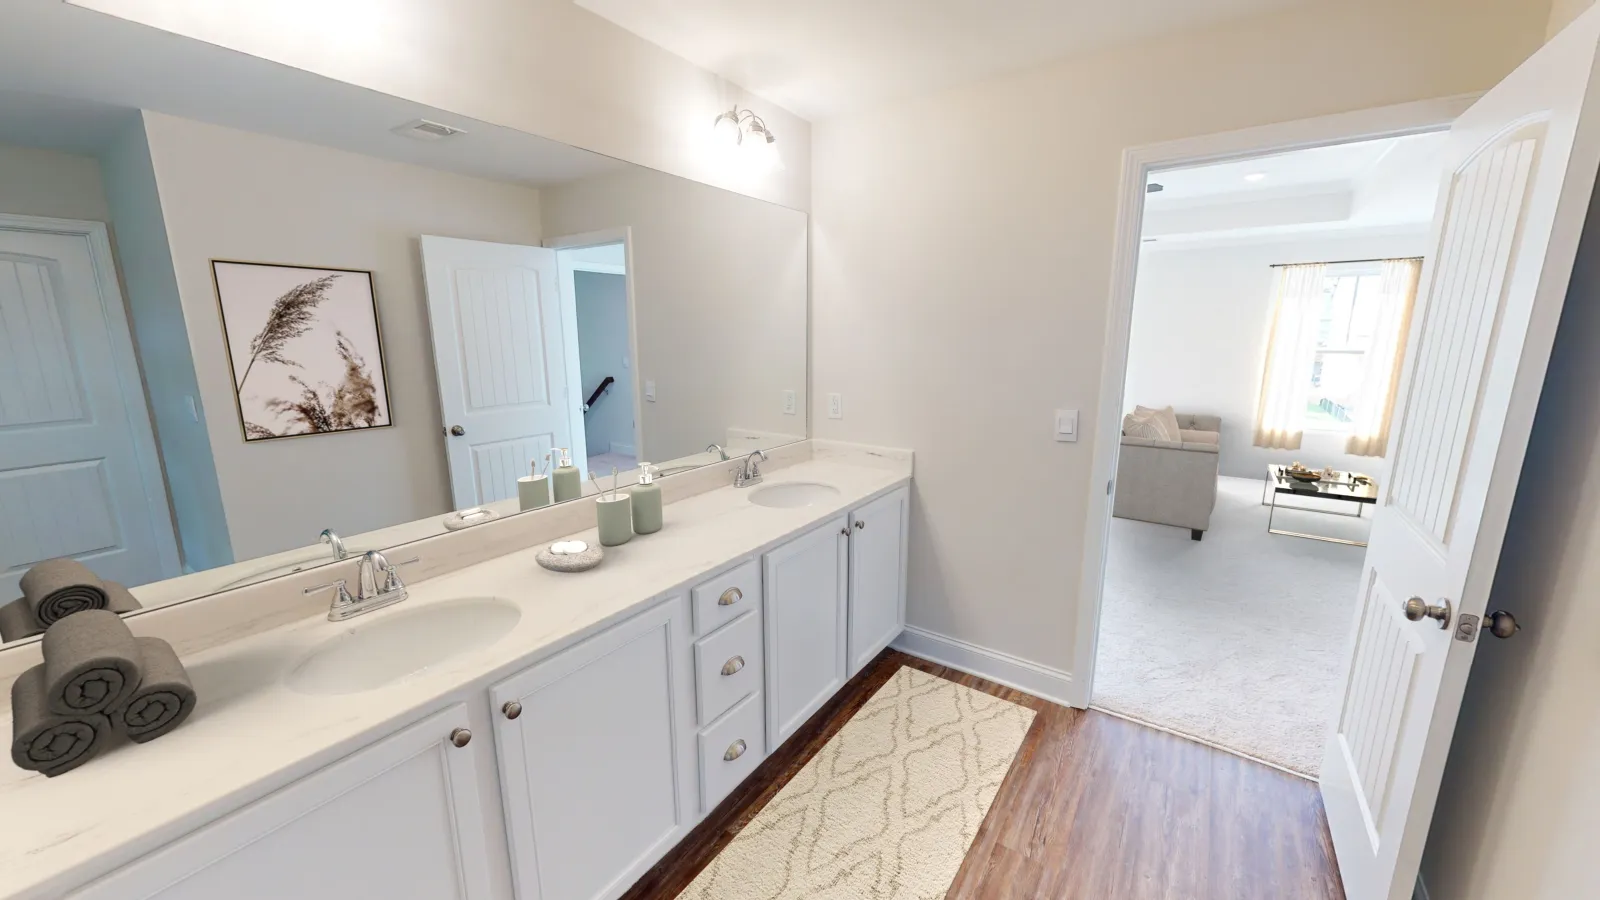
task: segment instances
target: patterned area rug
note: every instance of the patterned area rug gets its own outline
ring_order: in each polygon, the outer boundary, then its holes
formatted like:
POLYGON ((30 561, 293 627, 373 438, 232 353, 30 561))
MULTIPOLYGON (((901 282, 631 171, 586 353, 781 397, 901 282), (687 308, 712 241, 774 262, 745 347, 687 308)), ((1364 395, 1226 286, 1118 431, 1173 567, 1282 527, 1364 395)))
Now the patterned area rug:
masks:
POLYGON ((683 900, 902 900, 944 898, 1036 714, 1030 709, 903 666, 753 819, 679 897, 683 900))

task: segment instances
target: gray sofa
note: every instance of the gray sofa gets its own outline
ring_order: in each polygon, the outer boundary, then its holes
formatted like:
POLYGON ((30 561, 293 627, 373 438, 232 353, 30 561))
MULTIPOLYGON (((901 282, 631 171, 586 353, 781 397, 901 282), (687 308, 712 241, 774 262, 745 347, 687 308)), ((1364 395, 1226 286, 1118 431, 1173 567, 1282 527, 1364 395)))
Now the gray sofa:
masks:
POLYGON ((1217 498, 1218 480, 1220 416, 1177 414, 1181 441, 1162 441, 1122 436, 1115 488, 1113 514, 1118 517, 1180 527, 1190 528, 1192 540, 1200 540, 1208 529, 1217 498))

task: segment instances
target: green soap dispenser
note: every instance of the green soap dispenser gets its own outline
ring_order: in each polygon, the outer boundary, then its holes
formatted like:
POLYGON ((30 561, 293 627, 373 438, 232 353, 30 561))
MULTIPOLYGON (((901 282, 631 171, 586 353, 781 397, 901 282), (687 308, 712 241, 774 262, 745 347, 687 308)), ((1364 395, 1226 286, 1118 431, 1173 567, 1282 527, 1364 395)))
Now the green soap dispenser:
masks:
POLYGON ((555 467, 551 476, 554 498, 554 502, 559 503, 579 498, 582 494, 582 480, 577 468, 573 465, 569 448, 557 448, 551 451, 552 458, 559 454, 559 462, 555 467))
POLYGON ((632 517, 634 533, 642 535, 658 532, 663 526, 663 510, 661 490, 654 480, 654 475, 660 468, 643 461, 639 466, 640 472, 638 484, 632 489, 632 517))

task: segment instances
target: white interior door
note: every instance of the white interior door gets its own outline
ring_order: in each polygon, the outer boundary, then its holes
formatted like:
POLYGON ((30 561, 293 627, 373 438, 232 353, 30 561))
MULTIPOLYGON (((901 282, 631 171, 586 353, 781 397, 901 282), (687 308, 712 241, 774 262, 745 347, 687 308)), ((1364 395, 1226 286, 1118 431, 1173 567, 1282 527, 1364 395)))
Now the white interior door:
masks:
POLYGON ((423 235, 421 242, 454 505, 460 509, 516 497, 516 479, 529 473, 530 460, 541 459, 553 447, 572 447, 572 410, 577 402, 569 381, 554 250, 423 235))
POLYGON ((21 576, 31 564, 57 557, 77 558, 101 576, 134 586, 180 574, 175 535, 129 330, 102 224, 0 217, 0 603, 17 595, 21 576))
POLYGON ((1554 334, 1600 160, 1600 118, 1596 110, 1595 64, 1600 35, 1600 10, 1591 10, 1474 105, 1452 128, 1447 171, 1435 223, 1416 327, 1410 336, 1391 452, 1391 476, 1380 497, 1364 567, 1342 704, 1330 731, 1322 768, 1322 791, 1344 885, 1351 900, 1400 900, 1411 896, 1503 538, 1554 334), (1433 607, 1438 618, 1409 619, 1405 605, 1410 597, 1433 607))

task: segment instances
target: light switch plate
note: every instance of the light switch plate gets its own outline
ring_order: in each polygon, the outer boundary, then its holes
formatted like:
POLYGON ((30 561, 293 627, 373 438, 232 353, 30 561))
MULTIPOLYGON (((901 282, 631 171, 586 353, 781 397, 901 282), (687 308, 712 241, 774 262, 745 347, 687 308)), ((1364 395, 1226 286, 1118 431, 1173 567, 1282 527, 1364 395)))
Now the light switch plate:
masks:
POLYGON ((656 402, 656 383, 652 380, 646 380, 644 384, 644 397, 646 401, 652 402, 656 402))
POLYGON ((843 414, 842 395, 838 393, 830 393, 828 396, 828 417, 834 419, 843 419, 843 414))
POLYGON ((797 412, 797 401, 796 392, 792 390, 783 390, 783 413, 787 415, 795 415, 797 412))
POLYGON ((1057 409, 1055 413, 1055 440, 1059 442, 1076 442, 1078 438, 1078 411, 1057 409))

